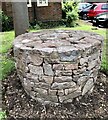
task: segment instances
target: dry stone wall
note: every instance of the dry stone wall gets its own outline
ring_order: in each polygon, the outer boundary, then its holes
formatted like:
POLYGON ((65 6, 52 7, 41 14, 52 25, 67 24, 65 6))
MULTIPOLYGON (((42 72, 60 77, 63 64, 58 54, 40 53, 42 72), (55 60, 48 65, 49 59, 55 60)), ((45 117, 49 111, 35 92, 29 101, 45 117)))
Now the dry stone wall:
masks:
POLYGON ((96 81, 99 68, 100 68, 101 60, 103 38, 99 35, 94 33, 81 31, 61 30, 47 30, 38 32, 31 33, 27 33, 19 36, 15 39, 14 44, 14 54, 16 62, 16 66, 17 72, 19 76, 25 91, 34 99, 35 99, 43 103, 47 102, 56 103, 63 103, 72 102, 73 98, 84 95, 92 90, 96 81))

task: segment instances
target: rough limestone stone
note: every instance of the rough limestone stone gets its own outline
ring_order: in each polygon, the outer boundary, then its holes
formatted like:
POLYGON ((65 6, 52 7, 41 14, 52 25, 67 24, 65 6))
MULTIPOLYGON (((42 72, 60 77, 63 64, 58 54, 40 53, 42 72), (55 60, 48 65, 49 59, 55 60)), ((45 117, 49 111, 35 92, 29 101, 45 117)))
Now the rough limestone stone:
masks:
POLYGON ((36 87, 37 88, 41 88, 47 90, 50 88, 50 85, 46 83, 42 82, 37 82, 39 83, 35 83, 34 89, 36 87))
POLYGON ((53 77, 51 76, 43 76, 43 81, 44 79, 45 83, 51 84, 53 81, 53 77))
POLYGON ((44 31, 36 32, 32 33, 32 32, 21 35, 15 38, 14 45, 14 57, 15 57, 17 73, 21 81, 25 91, 34 99, 39 101, 40 102, 45 105, 45 104, 54 103, 54 104, 61 103, 65 103, 72 102, 73 98, 74 98, 81 95, 92 92, 94 87, 94 83, 96 82, 98 71, 100 68, 100 66, 102 58, 102 47, 104 38, 94 33, 82 31, 64 30, 42 30, 44 31))
POLYGON ((62 88, 60 91, 59 89, 57 95, 62 96, 64 95, 64 90, 62 88))
POLYGON ((63 102, 70 99, 72 100, 74 98, 81 95, 81 89, 80 88, 76 91, 71 93, 66 96, 59 96, 59 101, 62 102, 63 102))
POLYGON ((94 85, 93 78, 92 78, 88 80, 85 85, 83 89, 82 94, 83 95, 89 91, 93 86, 94 85))
POLYGON ((82 87, 83 87, 88 78, 87 76, 83 76, 79 78, 77 82, 77 85, 81 86, 82 87))
POLYGON ((27 91, 31 91, 32 90, 32 86, 35 84, 33 84, 28 80, 25 78, 24 77, 23 84, 23 85, 26 90, 27 91))
POLYGON ((45 75, 48 75, 51 76, 49 75, 53 76, 54 74, 52 68, 53 67, 49 64, 43 64, 44 72, 45 75))
POLYGON ((44 96, 45 95, 47 95, 47 90, 40 88, 34 88, 34 90, 36 93, 44 96))
POLYGON ((87 62, 88 62, 88 57, 84 57, 86 58, 81 58, 80 61, 80 65, 82 65, 87 62))
POLYGON ((97 64, 97 60, 96 60, 94 61, 93 61, 89 63, 88 64, 88 68, 86 69, 90 70, 94 68, 96 65, 97 67, 98 62, 97 64))
MULTIPOLYGON (((78 55, 76 51, 74 51, 70 52, 72 51, 66 52, 68 51, 60 53, 59 52, 60 58, 60 60, 63 62, 74 62, 78 60, 78 55), (68 53, 68 54, 67 55, 67 53, 68 53)), ((67 47, 66 49, 68 49, 67 47)))
POLYGON ((78 69, 78 63, 76 64, 65 64, 64 67, 66 70, 71 70, 78 69))
POLYGON ((73 87, 68 89, 64 89, 64 94, 67 95, 78 90, 79 88, 79 86, 75 87, 73 87))
POLYGON ((31 73, 38 75, 42 75, 43 73, 43 68, 40 66, 34 66, 30 64, 28 66, 30 70, 31 73))
POLYGON ((74 82, 64 82, 60 83, 54 82, 51 87, 51 89, 55 90, 58 89, 56 90, 64 89, 72 87, 75 87, 76 85, 76 83, 74 82))
POLYGON ((56 70, 63 70, 64 69, 64 65, 62 64, 53 64, 53 69, 56 70))
POLYGON ((28 56, 29 61, 33 63, 35 65, 41 65, 43 62, 43 57, 42 59, 41 55, 37 54, 32 54, 28 56))
POLYGON ((31 79, 36 82, 39 82, 38 77, 38 75, 27 73, 26 76, 28 79, 31 79))
POLYGON ((48 95, 54 96, 57 95, 57 90, 53 90, 49 89, 48 91, 48 95))
POLYGON ((63 82, 71 82, 72 81, 72 77, 70 76, 61 76, 59 77, 54 77, 54 82, 60 83, 63 82))
POLYGON ((56 76, 72 76, 72 70, 56 70, 55 73, 56 76))

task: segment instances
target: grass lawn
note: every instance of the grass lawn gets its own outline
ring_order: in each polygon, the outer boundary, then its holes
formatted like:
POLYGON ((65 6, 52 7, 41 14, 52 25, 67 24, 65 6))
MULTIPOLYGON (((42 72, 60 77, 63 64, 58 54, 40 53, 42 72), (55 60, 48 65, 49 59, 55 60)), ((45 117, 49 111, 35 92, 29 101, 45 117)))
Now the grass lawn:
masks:
POLYGON ((12 44, 14 37, 14 31, 9 31, 11 32, 6 32, 0 33, 1 42, 0 40, 1 44, 0 51, 1 54, 2 52, 2 54, 7 52, 12 46, 12 44))
MULTIPOLYGON (((1 42, 0 52, 1 56, 0 57, 1 60, 0 67, 1 65, 0 74, 1 72, 0 76, 0 80, 5 78, 8 74, 10 71, 14 69, 14 63, 10 58, 9 60, 6 56, 6 54, 11 47, 12 47, 12 43, 14 39, 14 32, 12 31, 8 32, 6 32, 0 33, 0 37, 2 41, 1 42)), ((102 62, 101 69, 104 71, 108 71, 108 61, 106 59, 106 45, 108 46, 108 44, 105 43, 107 43, 108 39, 106 36, 108 36, 108 32, 107 34, 106 29, 99 28, 98 30, 92 30, 93 26, 89 25, 90 24, 85 24, 85 22, 81 21, 79 21, 79 26, 72 28, 68 28, 67 26, 67 28, 62 26, 58 28, 52 28, 55 29, 62 29, 69 30, 67 29, 72 30, 82 30, 95 32, 101 35, 105 38, 104 45, 103 57, 102 62)), ((38 31, 36 30, 31 30, 31 32, 38 31)))
MULTIPOLYGON (((54 28, 52 29, 57 29, 72 30, 82 30, 87 31, 94 32, 101 35, 105 38, 104 41, 104 45, 102 59, 101 70, 106 73, 108 74, 108 52, 105 51, 107 51, 106 47, 108 47, 108 33, 106 29, 100 28, 99 27, 96 31, 95 29, 93 31, 93 28, 95 28, 97 27, 94 27, 89 24, 84 22, 85 21, 80 20, 78 21, 79 25, 80 26, 75 27, 71 28, 73 27, 69 28, 71 27, 65 27, 61 26, 61 27, 54 28)), ((33 33, 35 30, 32 30, 33 33)))
MULTIPOLYGON (((12 45, 14 38, 14 31, 9 31, 11 32, 6 32, 0 33, 0 39, 1 37, 0 41, 1 39, 0 43, 1 41, 0 48, 0 69, 1 67, 0 72, 0 80, 6 79, 5 78, 12 70, 14 70, 15 67, 14 62, 12 59, 7 57, 7 53, 8 51, 12 46, 12 45)), ((101 35, 105 38, 104 43, 103 55, 101 67, 101 70, 108 74, 108 60, 107 62, 108 56, 108 52, 106 48, 108 48, 108 31, 107 33, 106 29, 100 29, 100 28, 97 30, 92 30, 93 27, 90 25, 86 24, 82 21, 79 21, 79 25, 81 25, 73 28, 66 28, 62 26, 58 28, 59 27, 55 28, 52 29, 60 29, 69 30, 67 29, 72 30, 82 30, 95 32, 101 35)), ((1 119, 6 118, 6 114, 5 111, 1 111, 0 114, 0 120, 3 120, 1 119)), ((32 30, 29 32, 33 32, 38 30, 32 30)))
POLYGON ((12 59, 7 58, 6 53, 7 55, 8 50, 12 47, 12 43, 14 38, 14 32, 12 31, 8 32, 6 32, 0 33, 0 39, 1 37, 0 41, 1 39, 0 44, 0 62, 1 60, 0 65, 0 80, 4 79, 14 68, 14 63, 12 59))

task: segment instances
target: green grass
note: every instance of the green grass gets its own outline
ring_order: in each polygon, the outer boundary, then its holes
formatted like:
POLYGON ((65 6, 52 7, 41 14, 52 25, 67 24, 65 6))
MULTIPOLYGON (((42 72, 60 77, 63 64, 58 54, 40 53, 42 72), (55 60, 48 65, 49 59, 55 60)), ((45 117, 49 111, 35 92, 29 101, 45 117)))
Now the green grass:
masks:
POLYGON ((12 47, 12 43, 14 38, 14 31, 9 31, 11 32, 6 32, 0 33, 0 39, 1 37, 0 41, 1 39, 0 43, 1 41, 0 48, 0 80, 6 79, 4 78, 13 70, 15 65, 14 64, 13 60, 6 57, 6 54, 11 47, 12 47))
POLYGON ((12 70, 14 70, 15 66, 14 61, 5 57, 6 56, 2 56, 1 58, 0 67, 0 80, 6 79, 5 78, 12 70))
POLYGON ((2 53, 2 54, 7 52, 12 46, 12 44, 14 37, 14 31, 9 31, 11 32, 6 32, 0 33, 1 43, 0 49, 0 53, 2 53))
MULTIPOLYGON (((8 59, 5 55, 12 46, 12 43, 14 39, 14 31, 9 31, 11 32, 6 32, 0 33, 0 38, 2 38, 0 50, 0 54, 2 54, 0 66, 1 66, 0 79, 4 79, 9 73, 10 72, 14 69, 14 62, 10 59, 8 59)), ((63 26, 55 28, 52 29, 57 29, 72 30, 78 30, 91 31, 97 33, 101 35, 105 38, 104 44, 103 55, 102 59, 101 70, 107 72, 108 70, 108 61, 106 59, 108 58, 108 54, 106 57, 106 47, 108 47, 108 42, 107 44, 108 38, 105 36, 108 36, 108 34, 105 29, 99 28, 97 30, 93 30, 91 29, 95 27, 92 26, 87 24, 80 20, 81 21, 77 21, 79 22, 79 26, 72 28, 65 27, 63 26)), ((31 32, 38 31, 40 30, 31 30, 31 32)))
POLYGON ((1 111, 0 112, 0 120, 5 120, 6 118, 6 112, 4 111, 5 112, 1 111))
POLYGON ((105 48, 108 48, 108 34, 107 30, 102 28, 98 28, 97 30, 93 30, 92 28, 97 28, 90 25, 85 24, 84 22, 80 21, 79 24, 79 26, 71 28, 66 27, 68 28, 60 27, 55 29, 57 29, 72 30, 82 30, 87 31, 94 32, 98 34, 99 34, 105 38, 104 40, 104 44, 102 58, 101 70, 107 74, 108 74, 108 53, 106 51, 107 49, 105 48))

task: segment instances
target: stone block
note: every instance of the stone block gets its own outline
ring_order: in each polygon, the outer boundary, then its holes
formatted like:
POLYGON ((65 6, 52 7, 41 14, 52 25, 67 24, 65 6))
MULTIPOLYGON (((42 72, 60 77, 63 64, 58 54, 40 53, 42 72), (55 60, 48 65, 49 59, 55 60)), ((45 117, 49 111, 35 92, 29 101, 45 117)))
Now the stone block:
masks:
POLYGON ((38 75, 42 75, 43 73, 43 68, 40 66, 36 66, 29 64, 28 66, 30 70, 31 73, 38 75))
POLYGON ((56 70, 63 70, 64 68, 63 64, 53 64, 53 69, 56 70))
POLYGON ((55 96, 57 95, 57 90, 53 90, 49 89, 48 91, 48 95, 55 96))
POLYGON ((26 76, 28 79, 32 79, 32 81, 37 82, 39 82, 38 77, 38 75, 27 73, 26 76))
POLYGON ((61 76, 59 77, 54 77, 54 82, 60 83, 65 82, 71 82, 72 81, 72 77, 70 76, 61 76))
POLYGON ((86 93, 93 87, 94 83, 92 78, 88 80, 84 86, 83 90, 82 91, 82 95, 84 95, 86 93))
POLYGON ((72 76, 72 70, 56 70, 55 72, 55 76, 72 76))
POLYGON ((45 96, 46 95, 47 96, 48 95, 47 90, 40 88, 34 87, 34 91, 38 94, 45 96))
POLYGON ((98 64, 97 60, 95 60, 90 62, 89 61, 87 69, 90 70, 94 68, 94 67, 98 65, 98 64))
POLYGON ((74 98, 81 95, 81 89, 79 88, 80 89, 76 91, 69 94, 65 96, 59 96, 59 101, 62 102, 63 102, 70 99, 72 100, 74 98))
POLYGON ((64 65, 65 70, 73 70, 78 69, 78 63, 76 64, 68 64, 68 63, 64 65))
POLYGON ((43 63, 43 59, 41 55, 39 54, 34 54, 36 53, 32 54, 29 54, 28 58, 30 62, 34 65, 41 65, 43 63))
POLYGON ((53 82, 53 77, 51 76, 43 76, 43 81, 44 79, 45 83, 50 84, 53 82))
POLYGON ((86 82, 89 78, 87 76, 83 76, 79 78, 78 77, 77 84, 78 85, 82 87, 84 86, 86 82))
POLYGON ((56 90, 65 89, 73 87, 77 86, 76 85, 76 83, 74 82, 64 82, 60 83, 54 82, 51 87, 51 89, 56 90))
POLYGON ((33 86, 34 86, 34 83, 32 82, 29 81, 31 80, 24 78, 23 83, 24 88, 28 91, 31 91, 33 86))
POLYGON ((44 72, 45 75, 53 76, 54 74, 52 67, 50 64, 43 64, 44 72))
POLYGON ((64 95, 64 90, 62 89, 60 90, 58 90, 57 95, 62 96, 64 95))
POLYGON ((40 82, 39 83, 35 83, 35 86, 33 87, 40 88, 47 90, 50 88, 50 85, 46 83, 40 82))
POLYGON ((77 87, 73 87, 68 89, 64 89, 64 94, 67 95, 78 90, 79 88, 79 86, 75 86, 77 87))
POLYGON ((81 58, 80 61, 80 65, 82 65, 88 62, 88 57, 83 57, 85 58, 81 58))

